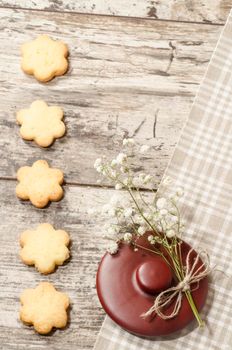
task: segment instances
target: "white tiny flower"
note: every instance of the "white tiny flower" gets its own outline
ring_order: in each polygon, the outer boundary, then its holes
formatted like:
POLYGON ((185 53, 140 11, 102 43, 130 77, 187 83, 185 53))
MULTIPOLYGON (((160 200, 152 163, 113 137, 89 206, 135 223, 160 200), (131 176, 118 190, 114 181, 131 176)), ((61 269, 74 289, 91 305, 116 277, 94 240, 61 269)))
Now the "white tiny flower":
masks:
POLYGON ((125 178, 123 182, 123 183, 125 186, 129 186, 131 183, 131 179, 128 177, 129 178, 125 178))
POLYGON ((124 217, 127 218, 131 216, 133 212, 132 208, 126 208, 124 212, 124 217))
POLYGON ((148 184, 152 179, 152 176, 150 175, 146 175, 143 181, 144 184, 148 184))
POLYGON ((127 158, 126 154, 122 153, 119 153, 116 159, 117 163, 123 165, 123 164, 126 160, 127 158))
POLYGON ((148 240, 151 244, 155 244, 156 242, 155 237, 151 235, 149 237, 148 235, 148 240))
POLYGON ((176 194, 178 197, 182 197, 184 194, 183 188, 179 187, 178 189, 177 187, 176 194))
POLYGON ((135 143, 134 139, 132 138, 126 138, 124 139, 123 140, 123 145, 125 146, 130 145, 134 145, 135 143))
POLYGON ((122 173, 124 174, 129 171, 128 170, 127 168, 122 166, 123 167, 120 167, 121 174, 122 173))
POLYGON ((143 235, 146 231, 146 227, 142 226, 141 225, 138 229, 138 231, 139 235, 143 235))
POLYGON ((167 209, 161 209, 159 212, 161 216, 166 216, 168 213, 167 209))
POLYGON ((118 164, 116 159, 113 159, 111 162, 111 167, 114 168, 118 165, 116 164, 118 164))
POLYGON ((139 150, 140 153, 143 154, 147 153, 147 152, 150 148, 150 146, 146 145, 142 145, 139 150))
POLYGON ((112 253, 112 255, 117 253, 118 252, 118 248, 119 248, 117 243, 116 242, 112 242, 108 247, 107 250, 111 255, 112 253))
POLYGON ((96 159, 96 160, 94 164, 94 168, 96 169, 100 166, 102 165, 102 160, 103 159, 100 158, 96 159))
POLYGON ((170 217, 170 221, 173 223, 177 223, 178 221, 178 217, 174 215, 171 215, 170 217))
POLYGON ((179 199, 177 195, 172 195, 174 194, 170 195, 170 197, 169 197, 172 202, 173 200, 174 204, 177 200, 178 202, 178 198, 179 199))
POLYGON ((128 232, 124 234, 123 239, 125 242, 130 243, 132 239, 132 234, 128 232))
POLYGON ((115 170, 112 170, 111 172, 111 176, 115 178, 117 174, 115 170))
POLYGON ((159 209, 163 209, 166 205, 167 204, 167 200, 166 199, 162 197, 163 198, 159 198, 156 203, 157 208, 159 209))
POLYGON ((115 186, 116 191, 117 190, 120 190, 124 187, 119 183, 118 182, 115 186))
POLYGON ((166 236, 169 238, 173 238, 176 234, 174 230, 170 229, 172 230, 168 230, 166 233, 166 236))
POLYGON ((97 167, 96 170, 98 173, 102 173, 103 169, 103 166, 101 165, 97 167))
POLYGON ((138 250, 137 246, 136 248, 135 246, 134 251, 137 252, 138 250))
POLYGON ((166 186, 170 186, 172 184, 173 180, 170 178, 172 177, 166 176, 163 178, 162 185, 166 186))

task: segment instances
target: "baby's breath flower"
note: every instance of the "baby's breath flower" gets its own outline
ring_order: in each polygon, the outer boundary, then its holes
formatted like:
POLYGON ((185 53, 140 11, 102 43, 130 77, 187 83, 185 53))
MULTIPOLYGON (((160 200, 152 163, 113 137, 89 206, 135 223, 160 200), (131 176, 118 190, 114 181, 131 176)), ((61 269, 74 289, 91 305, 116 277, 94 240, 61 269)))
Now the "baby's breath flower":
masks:
POLYGON ((176 193, 177 197, 182 197, 184 194, 183 188, 179 187, 178 189, 177 187, 176 193))
POLYGON ((149 184, 147 183, 151 182, 152 178, 152 176, 150 175, 146 175, 143 181, 144 184, 149 184))
POLYGON ((117 253, 118 251, 118 247, 119 249, 118 243, 114 242, 113 242, 108 246, 107 250, 111 255, 112 253, 112 255, 117 253))
POLYGON ((124 214, 124 217, 127 218, 131 216, 133 212, 133 209, 131 208, 126 208, 123 214, 124 214))
POLYGON ((102 160, 103 159, 100 158, 96 159, 96 160, 94 164, 94 168, 96 169, 100 166, 102 165, 102 160))
POLYGON ((126 138, 124 139, 123 140, 123 146, 134 145, 135 143, 134 139, 132 138, 126 138))
POLYGON ((177 202, 179 198, 176 194, 173 194, 169 196, 170 200, 175 203, 177 202))
POLYGON ((166 216, 168 213, 167 209, 163 208, 165 209, 161 209, 159 212, 161 216, 166 216))
POLYGON ((127 167, 122 166, 121 168, 120 166, 120 170, 122 174, 124 174, 128 172, 128 171, 127 167))
POLYGON ((165 198, 161 197, 163 198, 159 198, 156 203, 156 205, 158 209, 162 209, 166 206, 167 202, 166 198, 165 198))
POLYGON ((138 231, 139 235, 143 235, 146 231, 146 227, 144 226, 140 226, 138 229, 138 231))
POLYGON ((117 163, 118 164, 119 164, 123 165, 125 162, 127 158, 127 155, 123 153, 119 153, 116 159, 117 163))
POLYGON ((103 171, 103 167, 104 166, 100 165, 96 168, 96 170, 98 173, 102 173, 103 171))
POLYGON ((118 173, 114 170, 110 170, 112 171, 110 173, 111 177, 116 178, 117 174, 118 173))
POLYGON ((116 164, 118 164, 116 159, 113 159, 111 162, 111 167, 114 168, 118 165, 116 164))
POLYGON ((168 238, 173 238, 176 234, 174 230, 170 229, 171 230, 167 230, 166 234, 168 238))
POLYGON ((148 237, 148 241, 152 244, 155 244, 156 243, 156 239, 153 235, 149 235, 148 237))
POLYGON ((132 234, 128 232, 124 234, 123 239, 126 243, 130 243, 132 239, 132 234))
POLYGON ((175 215, 171 215, 169 218, 169 220, 173 223, 177 223, 178 221, 178 217, 175 215))
POLYGON ((150 146, 146 145, 142 145, 139 150, 140 153, 143 154, 147 153, 147 152, 150 148, 150 146))
POLYGON ((171 185, 173 181, 172 181, 171 177, 167 176, 166 175, 163 179, 162 184, 164 186, 170 186, 171 185))
POLYGON ((131 180, 128 176, 128 178, 125 178, 123 182, 125 186, 129 186, 131 184, 131 180))
POLYGON ((116 191, 117 190, 120 190, 124 187, 119 183, 118 182, 115 186, 116 191))
POLYGON ((148 237, 148 241, 151 242, 153 239, 153 235, 149 235, 148 237))

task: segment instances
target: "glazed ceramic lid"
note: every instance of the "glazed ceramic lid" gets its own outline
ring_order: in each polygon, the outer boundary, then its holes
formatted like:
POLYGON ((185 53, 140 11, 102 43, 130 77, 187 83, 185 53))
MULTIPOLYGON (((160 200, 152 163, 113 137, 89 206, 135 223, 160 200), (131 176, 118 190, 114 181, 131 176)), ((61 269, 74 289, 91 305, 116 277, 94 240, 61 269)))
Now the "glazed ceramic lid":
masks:
MULTIPOLYGON (((102 259, 99 266, 97 276, 97 290, 100 302, 108 315, 119 325, 126 330, 137 335, 151 337, 170 334, 183 328, 195 318, 184 293, 180 310, 177 316, 171 319, 164 320, 157 315, 145 319, 140 316, 149 309, 153 305, 155 297, 158 293, 178 283, 175 279, 173 272, 163 258, 153 253, 140 248, 136 251, 130 246, 126 244, 121 244, 118 252, 114 255, 106 253, 102 259)), ((198 310, 202 308, 206 300, 208 289, 208 279, 204 278, 199 283, 198 289, 192 284, 192 295, 198 310)), ((188 252, 191 248, 187 243, 183 242, 181 246, 182 258, 184 264, 188 252)), ((145 247, 152 248, 145 236, 140 239, 139 244, 145 247)), ((171 313, 176 299, 164 310, 167 314, 171 313)), ((196 251, 191 252, 191 265, 196 257, 196 251)), ((201 260, 196 268, 203 262, 201 260)))

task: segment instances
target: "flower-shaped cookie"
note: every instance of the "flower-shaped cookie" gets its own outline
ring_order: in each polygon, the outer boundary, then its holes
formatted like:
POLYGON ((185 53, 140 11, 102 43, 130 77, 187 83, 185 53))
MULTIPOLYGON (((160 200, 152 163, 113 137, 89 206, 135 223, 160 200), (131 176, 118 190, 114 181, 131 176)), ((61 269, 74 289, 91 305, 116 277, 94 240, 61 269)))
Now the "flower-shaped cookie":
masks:
POLYGON ((48 106, 45 101, 39 100, 35 100, 31 105, 29 109, 21 109, 17 114, 17 122, 21 125, 20 132, 21 136, 26 140, 33 140, 39 145, 43 147, 47 147, 52 144, 55 138, 59 138, 63 136, 65 132, 65 126, 62 120, 63 116, 63 112, 61 108, 57 106, 48 106))
POLYGON ((34 40, 26 43, 22 45, 21 49, 22 55, 21 67, 26 74, 34 75, 36 79, 42 82, 46 82, 52 79, 53 77, 63 75, 67 71, 68 67, 68 63, 67 59, 68 53, 68 46, 61 41, 56 41, 52 39, 46 35, 41 35, 34 40))
POLYGON ((30 200, 32 204, 39 208, 43 208, 47 205, 49 201, 56 201, 60 200, 63 196, 63 190, 61 186, 60 186, 63 182, 63 173, 58 169, 50 168, 48 164, 45 160, 38 160, 31 166, 33 167, 25 166, 20 168, 17 173, 17 179, 19 183, 16 188, 16 195, 20 198, 24 200, 30 200))
POLYGON ((22 248, 20 252, 20 256, 23 262, 28 265, 34 265, 40 272, 45 274, 53 272, 57 264, 58 265, 62 265, 65 260, 69 258, 69 249, 66 247, 69 245, 70 239, 68 233, 63 230, 55 230, 51 224, 47 223, 43 223, 38 226, 36 230, 27 230, 22 233, 20 239, 20 244, 22 248))
POLYGON ((20 314, 20 318, 25 324, 33 325, 36 331, 41 334, 46 334, 50 332, 53 327, 62 328, 66 326, 68 317, 67 316, 67 309, 69 306, 69 299, 67 295, 63 293, 57 291, 51 283, 46 282, 42 282, 34 289, 26 289, 21 295, 20 299, 21 305, 20 314))

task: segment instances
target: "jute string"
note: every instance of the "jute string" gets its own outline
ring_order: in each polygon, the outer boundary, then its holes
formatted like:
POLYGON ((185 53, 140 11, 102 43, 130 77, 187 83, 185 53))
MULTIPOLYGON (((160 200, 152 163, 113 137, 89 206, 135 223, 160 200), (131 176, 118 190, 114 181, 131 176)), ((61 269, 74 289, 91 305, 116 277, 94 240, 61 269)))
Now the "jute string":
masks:
POLYGON ((188 253, 186 259, 185 273, 184 277, 176 286, 168 288, 159 294, 156 298, 152 307, 145 313, 140 316, 145 318, 151 315, 156 314, 163 319, 170 319, 174 317, 179 313, 182 303, 183 293, 187 291, 192 291, 198 289, 199 285, 199 281, 209 275, 211 271, 210 265, 210 261, 209 256, 206 251, 203 250, 196 255, 195 259, 193 264, 191 266, 190 259, 191 253, 195 250, 192 248, 188 253), (173 311, 169 314, 164 313, 162 310, 167 306, 174 301, 173 311), (196 284, 195 288, 191 290, 191 284, 196 284), (199 263, 200 259, 202 259, 202 262, 197 269, 197 264, 199 263))

